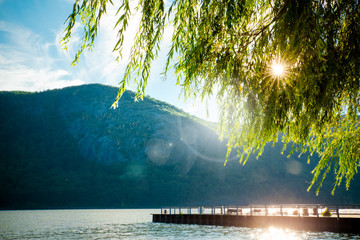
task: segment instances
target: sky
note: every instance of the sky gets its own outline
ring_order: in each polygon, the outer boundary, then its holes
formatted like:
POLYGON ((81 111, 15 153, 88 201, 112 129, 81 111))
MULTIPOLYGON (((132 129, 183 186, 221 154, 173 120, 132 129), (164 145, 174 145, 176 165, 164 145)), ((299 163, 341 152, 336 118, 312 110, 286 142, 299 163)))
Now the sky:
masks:
MULTIPOLYGON (((0 91, 11 91, 15 90, 28 91, 41 91, 85 84, 96 83, 117 86, 122 78, 126 65, 129 53, 137 27, 136 23, 137 15, 131 23, 126 34, 127 38, 124 43, 124 58, 116 63, 116 54, 112 50, 116 42, 116 33, 114 29, 116 8, 110 9, 102 20, 93 51, 84 53, 76 67, 70 66, 79 45, 81 36, 81 25, 77 26, 67 52, 59 43, 66 27, 65 21, 72 10, 73 0, 0 0, 0 91)), ((159 58, 153 64, 150 81, 147 86, 146 95, 171 104, 191 114, 210 121, 218 121, 218 111, 215 96, 207 100, 208 111, 206 111, 206 104, 198 99, 191 99, 185 100, 181 93, 181 87, 176 85, 175 77, 171 71, 165 81, 161 74, 165 66, 167 49, 170 45, 171 31, 167 30, 165 33, 159 58)), ((128 89, 136 89, 131 83, 128 89)))

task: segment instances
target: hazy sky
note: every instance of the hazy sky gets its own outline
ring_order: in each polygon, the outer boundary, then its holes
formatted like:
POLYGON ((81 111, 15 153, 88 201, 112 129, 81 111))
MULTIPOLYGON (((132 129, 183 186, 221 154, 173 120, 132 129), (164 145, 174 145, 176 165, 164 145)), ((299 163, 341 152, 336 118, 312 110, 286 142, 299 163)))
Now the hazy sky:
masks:
MULTIPOLYGON (((81 57, 80 62, 76 67, 72 67, 71 63, 75 55, 81 35, 80 25, 74 33, 72 43, 68 51, 64 51, 59 44, 65 28, 64 22, 72 10, 72 5, 75 0, 0 0, 0 90, 12 90, 39 91, 89 83, 98 83, 115 86, 121 79, 126 65, 128 52, 131 47, 132 37, 124 42, 124 59, 118 63, 115 61, 116 57, 112 50, 116 41, 116 33, 113 29, 115 9, 109 9, 107 16, 103 19, 94 50, 86 53, 81 57)), ((216 122, 218 115, 214 98, 208 101, 209 111, 209 118, 206 114, 205 103, 198 100, 188 100, 184 103, 184 98, 180 94, 181 88, 175 85, 175 79, 170 71, 166 82, 162 78, 161 73, 165 64, 167 49, 170 43, 171 34, 164 35, 164 50, 157 61, 153 63, 151 78, 147 86, 146 95, 172 104, 191 114, 216 122)), ((131 22, 130 30, 127 34, 131 37, 136 31, 136 22, 131 22)))

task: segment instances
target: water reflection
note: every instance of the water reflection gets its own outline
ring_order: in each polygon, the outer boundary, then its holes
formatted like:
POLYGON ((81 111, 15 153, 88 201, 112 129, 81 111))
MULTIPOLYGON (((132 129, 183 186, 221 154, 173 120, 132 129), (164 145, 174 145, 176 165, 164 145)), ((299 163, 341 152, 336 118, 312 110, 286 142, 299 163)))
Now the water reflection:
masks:
POLYGON ((264 233, 262 234, 261 239, 275 240, 295 240, 300 239, 299 236, 300 235, 295 233, 297 232, 287 229, 281 229, 273 227, 268 228, 270 229, 266 229, 264 233))
POLYGON ((157 213, 161 210, 149 210, 145 209, 133 210, 121 210, 73 210, 29 211, 0 211, 0 239, 60 239, 127 239, 131 240, 154 239, 181 239, 193 239, 197 240, 218 239, 261 240, 266 239, 270 240, 275 239, 280 240, 284 239, 288 240, 299 239, 314 240, 325 239, 340 239, 344 240, 355 239, 360 239, 360 235, 342 234, 326 232, 310 232, 273 228, 268 229, 218 226, 156 223, 152 223, 150 213, 157 213))

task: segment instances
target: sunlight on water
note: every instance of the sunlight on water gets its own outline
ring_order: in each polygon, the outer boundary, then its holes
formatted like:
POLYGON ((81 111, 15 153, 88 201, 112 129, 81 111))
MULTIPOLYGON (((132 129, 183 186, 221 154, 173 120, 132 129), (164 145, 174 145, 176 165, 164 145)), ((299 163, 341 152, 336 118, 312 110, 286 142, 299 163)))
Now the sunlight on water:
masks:
POLYGON ((301 239, 296 236, 295 232, 287 229, 283 230, 284 229, 279 229, 274 227, 270 227, 268 230, 263 233, 262 238, 262 239, 275 240, 296 240, 301 239))

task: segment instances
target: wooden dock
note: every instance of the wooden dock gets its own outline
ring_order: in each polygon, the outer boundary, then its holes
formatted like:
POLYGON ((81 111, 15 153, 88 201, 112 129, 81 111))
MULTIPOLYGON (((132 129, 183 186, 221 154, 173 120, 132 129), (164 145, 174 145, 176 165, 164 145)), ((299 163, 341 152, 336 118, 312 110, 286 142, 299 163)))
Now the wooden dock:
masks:
POLYGON ((280 205, 276 206, 267 206, 227 207, 223 206, 219 207, 163 208, 160 214, 153 214, 153 222, 180 224, 188 224, 209 225, 242 227, 257 228, 266 228, 273 227, 285 229, 289 229, 309 231, 323 231, 360 234, 360 209, 357 209, 358 206, 353 206, 341 207, 337 206, 333 207, 329 206, 332 212, 331 216, 322 216, 324 211, 318 211, 325 209, 330 212, 329 208, 318 205, 314 206, 304 205, 280 205), (288 214, 285 210, 292 209, 294 214, 288 214), (334 209, 338 210, 334 215, 334 209), (313 209, 313 213, 308 211, 313 209))

